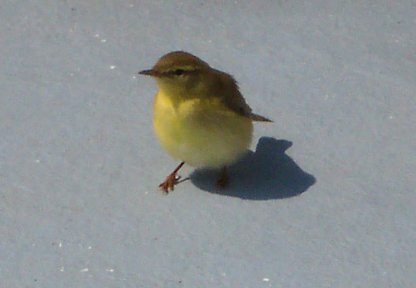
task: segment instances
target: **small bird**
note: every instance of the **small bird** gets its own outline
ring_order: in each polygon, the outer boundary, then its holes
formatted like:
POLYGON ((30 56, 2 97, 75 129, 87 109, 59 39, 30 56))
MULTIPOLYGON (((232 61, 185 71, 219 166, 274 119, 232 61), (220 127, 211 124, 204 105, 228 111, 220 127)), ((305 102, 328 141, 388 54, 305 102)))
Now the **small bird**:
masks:
POLYGON ((173 190, 178 181, 177 173, 185 163, 196 168, 223 168, 216 184, 219 188, 226 186, 228 180, 226 167, 240 158, 251 144, 253 127, 252 121, 273 122, 267 118, 253 113, 240 92, 237 83, 231 75, 210 67, 207 63, 192 54, 182 51, 176 51, 163 55, 151 69, 139 72, 139 74, 151 76, 156 80, 158 90, 154 98, 153 109, 153 125, 155 133, 161 145, 172 157, 181 161, 179 165, 173 170, 159 186, 166 193, 173 190))

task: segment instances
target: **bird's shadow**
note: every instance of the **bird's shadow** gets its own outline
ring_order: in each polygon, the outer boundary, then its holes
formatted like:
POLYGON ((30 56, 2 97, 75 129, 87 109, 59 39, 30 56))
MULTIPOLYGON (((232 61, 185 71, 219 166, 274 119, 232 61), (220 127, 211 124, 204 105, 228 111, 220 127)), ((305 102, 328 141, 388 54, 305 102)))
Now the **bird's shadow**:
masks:
POLYGON ((217 170, 200 169, 196 170, 190 175, 190 179, 193 184, 204 191, 243 199, 258 200, 280 199, 292 197, 300 194, 304 192, 317 181, 313 176, 303 171, 285 152, 288 148, 292 146, 292 142, 268 137, 261 137, 258 143, 255 152, 250 151, 240 160, 228 168, 229 184, 224 188, 218 188, 215 184, 219 174, 217 170))

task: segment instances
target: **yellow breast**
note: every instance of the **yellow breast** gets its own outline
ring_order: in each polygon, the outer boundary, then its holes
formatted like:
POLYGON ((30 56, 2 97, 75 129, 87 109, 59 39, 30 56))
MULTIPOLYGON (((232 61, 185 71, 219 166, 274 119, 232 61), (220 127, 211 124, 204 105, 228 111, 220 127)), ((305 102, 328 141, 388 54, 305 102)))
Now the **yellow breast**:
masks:
POLYGON ((244 153, 251 143, 252 133, 253 128, 251 119, 241 116, 227 108, 214 98, 205 99, 201 98, 177 101, 179 103, 174 103, 163 92, 159 91, 155 96, 153 110, 153 122, 155 133, 161 144, 171 156, 188 164, 195 167, 207 167, 216 168, 233 163, 244 153))

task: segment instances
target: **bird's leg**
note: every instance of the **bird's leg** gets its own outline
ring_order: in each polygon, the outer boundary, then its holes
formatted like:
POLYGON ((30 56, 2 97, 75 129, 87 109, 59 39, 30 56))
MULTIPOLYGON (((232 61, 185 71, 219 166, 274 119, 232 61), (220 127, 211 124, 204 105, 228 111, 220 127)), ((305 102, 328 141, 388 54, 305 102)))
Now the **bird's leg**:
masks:
POLYGON ((174 189, 174 185, 177 184, 177 173, 185 163, 186 162, 182 161, 165 179, 159 186, 164 192, 168 193, 170 189, 172 192, 174 189))
POLYGON ((224 166, 221 171, 221 172, 220 176, 216 182, 216 186, 219 188, 223 188, 227 185, 228 181, 227 167, 225 166, 224 166))

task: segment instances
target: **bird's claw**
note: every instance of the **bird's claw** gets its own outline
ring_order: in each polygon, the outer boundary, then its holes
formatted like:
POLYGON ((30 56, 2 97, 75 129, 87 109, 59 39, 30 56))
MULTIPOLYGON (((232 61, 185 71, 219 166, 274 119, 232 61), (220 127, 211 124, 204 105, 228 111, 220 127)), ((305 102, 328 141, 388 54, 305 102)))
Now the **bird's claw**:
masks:
POLYGON ((182 177, 175 174, 177 173, 168 175, 164 181, 165 182, 163 182, 159 184, 159 188, 165 192, 167 194, 170 192, 168 191, 173 191, 175 186, 181 178, 182 177))

